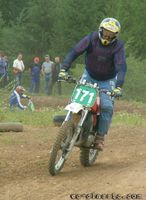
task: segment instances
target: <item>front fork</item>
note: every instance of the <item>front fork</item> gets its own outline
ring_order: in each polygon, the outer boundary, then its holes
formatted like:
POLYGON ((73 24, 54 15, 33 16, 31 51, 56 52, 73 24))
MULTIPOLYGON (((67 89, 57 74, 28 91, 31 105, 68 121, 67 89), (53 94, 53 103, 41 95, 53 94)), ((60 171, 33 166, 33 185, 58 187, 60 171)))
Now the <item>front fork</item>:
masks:
MULTIPOLYGON (((78 123, 77 124, 77 128, 81 128, 86 118, 89 111, 86 109, 87 110, 82 110, 81 116, 82 115, 78 123)), ((74 113, 76 114, 72 113, 72 111, 68 111, 68 112, 63 123, 66 121, 69 121, 72 117, 74 115, 78 115, 78 113, 74 113)))
MULTIPOLYGON (((65 158, 66 160, 69 154, 73 148, 81 131, 83 124, 86 118, 89 111, 87 110, 82 110, 81 116, 82 115, 79 121, 76 125, 76 127, 77 125, 75 134, 73 134, 73 137, 71 141, 68 149, 66 150, 68 151, 66 155, 65 154, 65 158)), ((71 116, 75 114, 73 113, 72 113, 70 110, 67 114, 65 119, 64 122, 67 121, 68 121, 73 117, 71 116)))

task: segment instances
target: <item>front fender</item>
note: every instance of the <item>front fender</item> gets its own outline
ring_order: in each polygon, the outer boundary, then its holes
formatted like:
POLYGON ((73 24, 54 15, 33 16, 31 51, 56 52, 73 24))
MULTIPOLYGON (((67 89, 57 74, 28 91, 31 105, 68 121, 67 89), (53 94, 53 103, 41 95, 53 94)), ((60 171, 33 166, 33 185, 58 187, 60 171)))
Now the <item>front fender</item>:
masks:
POLYGON ((73 102, 69 104, 65 107, 65 110, 72 111, 70 112, 77 113, 81 110, 83 110, 83 106, 81 104, 74 102, 73 102))

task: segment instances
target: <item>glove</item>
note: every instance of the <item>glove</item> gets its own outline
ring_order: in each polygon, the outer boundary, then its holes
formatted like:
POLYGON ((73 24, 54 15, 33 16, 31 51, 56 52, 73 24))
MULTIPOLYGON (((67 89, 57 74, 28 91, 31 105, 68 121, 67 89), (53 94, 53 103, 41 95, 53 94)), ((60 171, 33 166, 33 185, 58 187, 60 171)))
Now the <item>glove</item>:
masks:
POLYGON ((26 99, 30 100, 32 98, 30 96, 26 96, 26 99))
POLYGON ((23 109, 26 110, 27 108, 27 106, 23 106, 23 109))
POLYGON ((116 87, 113 91, 113 96, 117 97, 121 97, 122 95, 122 89, 120 87, 116 87))
POLYGON ((23 95, 22 93, 21 98, 27 99, 31 99, 31 97, 24 94, 23 95))
POLYGON ((68 74, 64 69, 61 69, 58 76, 60 80, 61 79, 67 80, 69 75, 68 74))

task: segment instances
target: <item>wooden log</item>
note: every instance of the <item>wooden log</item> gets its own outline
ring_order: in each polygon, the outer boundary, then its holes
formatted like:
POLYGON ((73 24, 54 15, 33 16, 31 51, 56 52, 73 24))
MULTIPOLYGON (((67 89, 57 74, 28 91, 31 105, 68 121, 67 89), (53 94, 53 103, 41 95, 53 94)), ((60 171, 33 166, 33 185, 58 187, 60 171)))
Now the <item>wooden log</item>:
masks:
POLYGON ((22 132, 23 130, 23 124, 18 122, 1 122, 0 125, 0 132, 7 132, 11 131, 18 132, 22 132))

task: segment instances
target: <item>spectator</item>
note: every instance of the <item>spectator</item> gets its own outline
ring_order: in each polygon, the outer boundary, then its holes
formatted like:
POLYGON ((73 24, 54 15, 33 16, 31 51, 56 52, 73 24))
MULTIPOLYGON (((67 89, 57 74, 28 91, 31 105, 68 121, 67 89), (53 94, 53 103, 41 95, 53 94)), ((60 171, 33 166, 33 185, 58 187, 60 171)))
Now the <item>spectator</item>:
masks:
POLYGON ((26 99, 30 99, 31 98, 26 95, 24 95, 25 89, 21 86, 17 86, 15 90, 11 93, 9 100, 10 108, 13 110, 24 110, 28 107, 23 105, 22 106, 21 100, 22 98, 26 99))
POLYGON ((4 79, 5 81, 6 71, 6 66, 7 64, 4 58, 4 56, 3 52, 0 52, 0 86, 3 87, 5 86, 5 82, 4 79))
POLYGON ((61 95, 62 93, 62 91, 61 82, 56 80, 58 80, 58 75, 60 71, 61 66, 61 62, 60 57, 55 57, 55 62, 52 69, 52 88, 57 81, 58 94, 61 95))
POLYGON ((25 68, 22 58, 23 57, 22 53, 19 53, 17 57, 18 58, 14 60, 13 65, 13 71, 15 75, 16 82, 16 86, 19 85, 21 85, 22 81, 22 74, 25 68))
POLYGON ((33 93, 33 92, 35 93, 39 93, 40 89, 40 78, 41 66, 39 62, 40 62, 40 58, 39 57, 35 57, 34 59, 34 63, 32 65, 29 70, 30 70, 31 76, 31 83, 30 92, 33 93))
POLYGON ((4 59, 6 63, 6 68, 5 66, 6 74, 4 78, 4 84, 5 86, 8 82, 9 78, 8 69, 9 71, 9 61, 7 56, 5 54, 4 59))
POLYGON ((50 95, 52 94, 52 72, 53 64, 54 64, 51 60, 50 62, 50 57, 51 56, 47 55, 45 56, 45 60, 42 65, 42 72, 44 76, 44 90, 45 94, 50 95))

